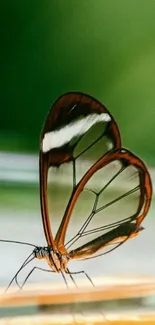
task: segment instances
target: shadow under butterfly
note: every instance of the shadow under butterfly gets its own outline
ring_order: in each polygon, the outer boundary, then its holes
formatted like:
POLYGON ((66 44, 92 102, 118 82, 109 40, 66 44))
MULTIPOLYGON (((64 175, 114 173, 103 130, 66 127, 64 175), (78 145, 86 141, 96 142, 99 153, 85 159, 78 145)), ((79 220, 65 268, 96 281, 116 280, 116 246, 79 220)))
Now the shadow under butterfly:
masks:
POLYGON ((41 134, 39 160, 40 182, 40 194, 41 212, 44 231, 47 243, 47 247, 41 247, 28 243, 6 240, 0 240, 2 242, 18 243, 34 247, 33 252, 29 255, 8 285, 7 290, 15 280, 21 290, 35 269, 43 269, 34 266, 20 286, 18 282, 18 276, 21 270, 34 259, 45 259, 50 267, 50 272, 56 272, 61 273, 67 286, 65 274, 68 274, 76 286, 73 274, 83 273, 93 285, 91 278, 84 271, 78 272, 70 272, 67 265, 71 260, 90 259, 109 253, 129 239, 136 236, 143 228, 141 224, 149 209, 152 195, 152 187, 149 172, 141 159, 128 150, 121 146, 121 139, 118 127, 114 119, 108 110, 101 103, 90 96, 82 93, 71 92, 63 95, 54 103, 46 118, 41 134), (59 195, 59 205, 57 213, 53 210, 49 213, 51 203, 54 207, 56 203, 52 201, 52 193, 59 195), (54 228, 50 220, 50 215, 55 217, 57 224, 54 235, 54 228), (65 186, 65 190, 61 189, 65 186))

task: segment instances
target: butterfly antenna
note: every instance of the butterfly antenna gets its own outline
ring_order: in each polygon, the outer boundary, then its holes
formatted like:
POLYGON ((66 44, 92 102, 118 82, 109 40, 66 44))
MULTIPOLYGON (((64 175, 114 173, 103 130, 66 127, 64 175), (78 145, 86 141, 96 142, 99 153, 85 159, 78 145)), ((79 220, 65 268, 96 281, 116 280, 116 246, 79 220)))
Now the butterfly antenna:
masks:
POLYGON ((0 239, 0 242, 11 243, 19 244, 26 245, 33 247, 36 247, 36 245, 30 243, 19 241, 10 240, 6 240, 0 239))
MULTIPOLYGON (((17 285, 19 288, 20 289, 22 289, 22 287, 23 286, 19 285, 18 280, 18 276, 21 270, 18 272, 17 273, 15 276, 15 281, 17 285)), ((32 257, 30 260, 24 263, 23 263, 22 267, 23 265, 22 269, 26 267, 25 266, 29 264, 35 257, 32 257)), ((30 257, 30 256, 29 255, 29 257, 30 257)))
POLYGON ((20 288, 19 283, 18 285, 17 277, 20 271, 28 264, 36 257, 32 257, 31 259, 32 254, 33 256, 33 251, 25 260, 14 276, 8 285, 5 291, 6 292, 7 292, 14 280, 15 280, 19 288, 20 288))

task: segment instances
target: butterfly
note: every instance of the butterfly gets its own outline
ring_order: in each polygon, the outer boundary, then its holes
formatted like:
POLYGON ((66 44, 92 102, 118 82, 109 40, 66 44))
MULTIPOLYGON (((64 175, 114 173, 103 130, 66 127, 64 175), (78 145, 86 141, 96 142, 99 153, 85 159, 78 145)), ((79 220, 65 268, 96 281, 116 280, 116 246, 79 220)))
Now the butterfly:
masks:
MULTIPOLYGON (((37 267, 35 267, 30 271, 22 285, 20 286, 17 279, 19 272, 34 259, 45 259, 52 272, 61 273, 66 283, 65 273, 69 275, 74 283, 73 274, 81 272, 69 272, 68 264, 73 260, 92 259, 110 252, 117 248, 129 239, 135 237, 144 229, 141 224, 149 210, 151 202, 152 192, 151 178, 147 168, 142 160, 130 151, 123 147, 121 143, 121 136, 116 122, 111 114, 104 105, 89 95, 78 92, 71 92, 63 95, 53 104, 47 116, 42 129, 40 140, 39 159, 40 199, 42 222, 47 245, 45 247, 17 241, 1 240, 3 242, 10 242, 31 245, 33 250, 8 285, 7 290, 15 279, 21 289, 37 267), (58 209, 56 213, 52 210, 53 220, 50 216, 50 201, 55 207, 55 194, 58 198, 57 201, 58 209), (54 235, 52 222, 54 219, 59 223, 54 235), (53 202, 51 194, 53 194, 53 202)), ((92 280, 85 272, 81 270, 92 284, 92 280)))

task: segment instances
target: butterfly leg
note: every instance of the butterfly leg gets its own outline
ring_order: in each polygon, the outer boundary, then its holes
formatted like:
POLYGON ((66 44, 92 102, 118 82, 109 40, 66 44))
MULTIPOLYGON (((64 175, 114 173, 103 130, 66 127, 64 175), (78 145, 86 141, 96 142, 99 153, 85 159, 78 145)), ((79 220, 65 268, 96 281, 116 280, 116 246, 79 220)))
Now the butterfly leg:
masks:
POLYGON ((25 284, 31 275, 35 270, 40 270, 46 272, 52 272, 53 274, 53 271, 45 269, 38 267, 33 267, 32 269, 28 274, 25 279, 23 283, 20 287, 20 290, 22 290, 25 284))
POLYGON ((76 286, 77 288, 77 286, 74 279, 73 279, 72 275, 80 274, 84 274, 85 276, 94 287, 95 287, 94 283, 93 282, 86 272, 84 271, 70 272, 68 268, 66 273, 69 274, 69 275, 73 282, 76 286))
POLYGON ((69 288, 67 281, 63 272, 61 270, 61 274, 65 283, 67 288, 69 288))
POLYGON ((78 287, 72 275, 72 271, 71 273, 69 270, 68 268, 66 274, 68 274, 70 277, 75 286, 78 287))

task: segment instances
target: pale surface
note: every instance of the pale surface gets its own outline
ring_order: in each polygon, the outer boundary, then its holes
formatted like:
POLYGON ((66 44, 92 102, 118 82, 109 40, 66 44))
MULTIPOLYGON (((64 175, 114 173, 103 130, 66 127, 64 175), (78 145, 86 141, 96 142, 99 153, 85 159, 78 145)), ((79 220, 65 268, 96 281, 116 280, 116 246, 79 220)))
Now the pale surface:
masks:
MULTIPOLYGON (((113 252, 102 257, 86 261, 70 262, 69 266, 71 271, 85 270, 91 277, 117 275, 155 275, 155 253, 154 249, 155 245, 155 238, 154 234, 155 224, 154 220, 150 215, 144 223, 145 229, 139 236, 134 239, 132 239, 113 252)), ((15 212, 9 214, 1 211, 2 219, 1 217, 0 238, 3 239, 21 240, 40 245, 44 245, 45 241, 42 228, 40 216, 35 215, 29 216, 26 220, 26 215, 24 216, 22 212, 14 213, 15 212)), ((0 286, 7 286, 7 285, 18 269, 26 258, 31 252, 31 247, 20 245, 4 243, 6 244, 1 243, 0 246, 1 266, 0 275, 0 286)), ((49 281, 52 283, 54 281, 61 282, 61 275, 43 272, 39 271, 35 271, 31 277, 29 283, 49 281)), ((49 268, 44 261, 37 261, 31 263, 20 275, 21 282, 35 264, 41 267, 49 268)), ((82 276, 76 276, 76 280, 80 279, 82 276)))

